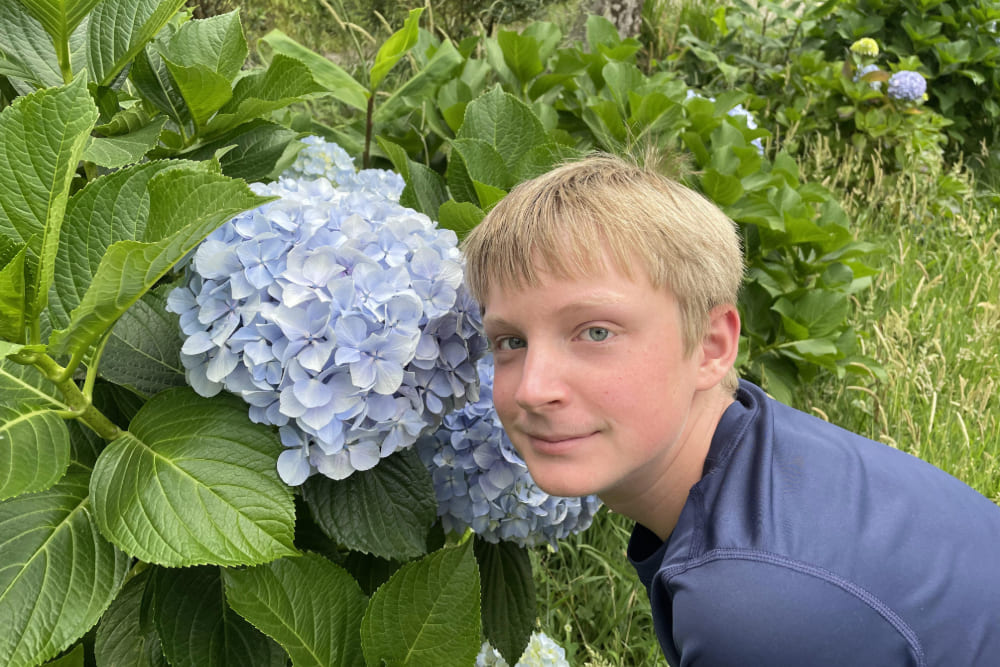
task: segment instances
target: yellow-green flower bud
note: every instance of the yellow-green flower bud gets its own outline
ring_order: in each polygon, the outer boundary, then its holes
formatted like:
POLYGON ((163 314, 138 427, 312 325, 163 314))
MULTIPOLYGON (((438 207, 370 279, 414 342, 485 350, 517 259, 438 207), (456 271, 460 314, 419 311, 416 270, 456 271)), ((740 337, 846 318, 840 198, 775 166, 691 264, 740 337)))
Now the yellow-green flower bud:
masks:
POLYGON ((856 41, 851 45, 850 50, 852 53, 863 56, 874 57, 879 54, 879 47, 877 43, 874 39, 866 37, 856 41))

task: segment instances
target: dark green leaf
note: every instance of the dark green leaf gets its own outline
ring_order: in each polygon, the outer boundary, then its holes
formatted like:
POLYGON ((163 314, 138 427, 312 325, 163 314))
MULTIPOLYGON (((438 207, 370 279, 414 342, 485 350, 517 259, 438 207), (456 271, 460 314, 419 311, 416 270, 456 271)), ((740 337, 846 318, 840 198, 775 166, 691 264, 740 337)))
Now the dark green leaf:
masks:
POLYGON ((157 145, 159 135, 166 121, 166 117, 161 117, 153 122, 131 133, 105 138, 92 138, 85 151, 83 158, 101 166, 109 168, 118 168, 138 162, 147 152, 157 145))
POLYGON ((485 212, 474 204, 467 202, 458 202, 450 200, 442 204, 438 213, 438 221, 440 227, 454 231, 461 239, 485 218, 485 212))
POLYGON ((470 103, 467 107, 463 124, 458 133, 459 138, 476 139, 484 141, 492 145, 503 159, 509 171, 513 172, 523 155, 535 146, 548 142, 548 137, 541 122, 530 108, 518 99, 504 92, 497 86, 470 103))
POLYGON ((477 538, 475 544, 475 554, 478 562, 481 578, 483 631, 488 642, 498 650, 509 664, 516 664, 528 643, 536 618, 535 590, 530 561, 527 550, 511 542, 489 543, 477 538))
POLYGON ((317 524, 336 542, 348 548, 390 559, 405 560, 425 554, 428 531, 436 518, 436 503, 433 486, 426 468, 412 449, 397 452, 368 471, 356 472, 344 480, 334 481, 320 475, 311 477, 303 487, 304 497, 317 524))
POLYGON ((143 603, 147 582, 152 571, 148 568, 130 579, 102 618, 98 626, 95 641, 95 656, 98 667, 167 667, 167 662, 163 655, 161 644, 150 614, 146 613, 143 603))

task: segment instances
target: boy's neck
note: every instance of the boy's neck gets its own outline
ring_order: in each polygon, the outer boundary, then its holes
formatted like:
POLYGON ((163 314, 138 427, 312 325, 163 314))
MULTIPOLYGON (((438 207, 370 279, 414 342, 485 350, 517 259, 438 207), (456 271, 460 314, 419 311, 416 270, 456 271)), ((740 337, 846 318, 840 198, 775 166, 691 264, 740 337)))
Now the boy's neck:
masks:
POLYGON ((657 478, 648 479, 625 490, 601 495, 601 499, 611 510, 629 517, 653 532, 662 540, 666 540, 675 527, 691 489, 702 477, 704 466, 714 434, 724 412, 735 401, 731 394, 716 386, 719 391, 709 391, 699 395, 695 402, 680 440, 673 451, 673 458, 667 464, 657 478))

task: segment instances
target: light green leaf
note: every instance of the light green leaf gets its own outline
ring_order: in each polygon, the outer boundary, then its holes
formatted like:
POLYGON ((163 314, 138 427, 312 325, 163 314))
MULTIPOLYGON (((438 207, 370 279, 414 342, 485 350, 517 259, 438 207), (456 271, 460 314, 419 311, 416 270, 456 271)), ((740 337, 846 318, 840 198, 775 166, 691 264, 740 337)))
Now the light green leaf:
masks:
POLYGON ((527 550, 511 542, 503 541, 493 545, 477 538, 475 542, 475 553, 481 575, 482 609, 483 631, 488 642, 498 650, 509 664, 516 664, 527 645, 534 627, 536 614, 535 591, 530 559, 527 550))
POLYGON ((361 625, 362 646, 367 664, 376 665, 383 661, 391 665, 438 667, 442 665, 472 665, 480 646, 480 586, 471 540, 459 547, 443 549, 402 567, 372 597, 361 625))
POLYGON ((290 489, 277 477, 276 460, 282 448, 273 431, 247 420, 245 403, 229 395, 204 400, 185 388, 163 391, 143 406, 130 424, 129 431, 111 443, 99 456, 91 483, 96 516, 103 535, 129 553, 146 561, 169 566, 205 564, 239 565, 260 563, 297 552, 293 545, 294 509, 290 489))
POLYGON ((319 555, 307 553, 297 558, 285 558, 250 569, 223 571, 227 599, 233 609, 280 644, 289 654, 295 667, 325 667, 362 664, 359 628, 367 599, 355 580, 343 569, 319 555))
POLYGON ((381 136, 377 136, 375 141, 392 164, 395 171, 401 175, 405 181, 409 181, 409 165, 410 161, 407 153, 405 149, 397 144, 390 141, 381 136))
POLYGON ((244 183, 201 169, 169 169, 149 178, 149 219, 139 241, 123 240, 112 244, 103 255, 92 282, 71 315, 70 323, 64 328, 51 334, 50 347, 55 354, 80 354, 100 338, 115 321, 207 235, 225 221, 239 213, 264 203, 267 199, 254 195, 244 183))
POLYGON ((230 79, 212 70, 208 66, 199 64, 188 66, 177 64, 164 56, 163 61, 184 102, 196 129, 200 131, 222 106, 232 98, 233 94, 230 79))
POLYGON ((87 60, 92 79, 103 86, 111 85, 122 69, 136 58, 184 4, 184 0, 101 0, 91 12, 87 28, 88 33, 87 60))
POLYGON ((87 90, 85 81, 82 77, 63 87, 43 90, 18 99, 0 114, 0 211, 0 234, 27 245, 30 258, 37 258, 37 269, 28 288, 28 320, 36 317, 45 307, 49 287, 53 281, 54 262, 71 182, 87 141, 89 132, 97 118, 97 111, 87 90))
POLYGON ((231 81, 239 74, 248 55, 249 51, 239 18, 239 10, 234 10, 227 13, 199 20, 186 21, 170 40, 165 55, 168 59, 178 65, 189 67, 203 66, 224 78, 231 81))
POLYGON ((20 248, 11 260, 6 263, 0 270, 0 337, 9 341, 24 341, 23 337, 25 329, 26 313, 26 282, 25 277, 27 244, 20 244, 20 248))
POLYGON ((69 406, 56 396, 57 392, 56 387, 42 376, 34 367, 18 364, 0 357, 0 395, 5 403, 12 405, 20 403, 30 403, 34 405, 43 405, 58 410, 69 411, 69 406))
POLYGON ((544 66, 540 57, 540 51, 538 42, 530 36, 514 31, 500 29, 497 35, 497 41, 501 49, 506 64, 524 86, 533 78, 544 70, 544 66))
POLYGON ((45 663, 46 667, 85 667, 85 650, 83 644, 78 644, 74 649, 65 655, 55 660, 45 663))
POLYGON ((401 204, 431 216, 437 211, 443 203, 449 199, 444 180, 438 173, 425 165, 411 160, 409 164, 409 179, 400 199, 401 204))
POLYGON ((370 72, 370 91, 376 90, 386 75, 395 65, 417 42, 419 30, 419 18, 423 11, 422 7, 411 9, 403 27, 388 38, 382 45, 377 53, 370 72))
POLYGON ((129 579, 107 611, 102 617, 96 631, 94 651, 98 667, 167 667, 168 663, 163 655, 161 644, 151 616, 144 607, 143 599, 152 569, 146 569, 129 579))
POLYGON ((0 74, 22 80, 36 88, 56 87, 64 83, 52 42, 41 23, 30 14, 25 6, 18 0, 0 0, 0 35, 3 35, 2 57, 0 57, 0 74))
POLYGON ((153 122, 131 133, 107 138, 91 138, 82 158, 105 168, 118 168, 138 162, 150 149, 157 145, 159 135, 166 121, 166 117, 160 117, 153 122))
POLYGON ((19 0, 41 24, 56 45, 68 45, 70 36, 91 10, 101 0, 19 0))
POLYGON ((100 366, 102 377, 109 381, 132 389, 147 396, 151 396, 163 390, 185 385, 185 372, 180 360, 180 348, 182 344, 176 316, 166 311, 166 297, 150 291, 118 320, 105 347, 100 366))
POLYGON ((523 155, 517 164, 513 176, 516 184, 536 177, 546 173, 562 162, 582 157, 583 152, 573 147, 558 143, 551 142, 536 146, 523 155))
POLYGON ((269 115, 273 111, 283 108, 312 94, 324 90, 314 80, 311 72, 304 64, 294 59, 278 54, 272 61, 266 70, 258 70, 241 78, 236 85, 231 99, 210 122, 205 130, 205 135, 215 137, 232 128, 253 119, 269 115))
POLYGON ((405 560, 425 554, 429 531, 436 518, 437 505, 430 475, 414 450, 396 452, 369 471, 357 472, 344 480, 334 481, 320 475, 311 477, 303 487, 304 497, 316 522, 330 538, 344 547, 389 559, 405 560))
POLYGON ((111 603, 123 583, 129 564, 129 558, 103 539, 95 526, 87 485, 87 470, 74 464, 60 483, 46 491, 0 502, 0 543, 3 547, 3 558, 0 562, 0 618, 4 618, 4 630, 0 634, 0 665, 28 665, 42 662, 56 655, 88 630, 111 603))
POLYGON ((17 495, 45 490, 57 482, 65 473, 70 461, 70 446, 68 430, 62 418, 48 407, 25 404, 0 404, 0 499, 10 498, 17 495))
POLYGON ((535 146, 548 142, 548 137, 541 122, 530 108, 518 99, 502 90, 498 85, 469 104, 466 109, 464 122, 458 133, 458 138, 479 139, 491 144, 502 157, 509 171, 513 172, 523 155, 535 146))
POLYGON ((461 239, 485 218, 485 212, 474 204, 467 202, 457 202, 450 199, 442 204, 438 213, 438 221, 440 227, 454 231, 461 239))
MULTIPOLYGON (((502 189, 508 189, 514 185, 513 176, 503 158, 490 143, 477 139, 462 138, 451 141, 452 153, 446 173, 449 187, 458 200, 460 193, 466 198, 475 192, 474 182, 486 184, 502 189)), ((481 208, 486 208, 483 202, 477 199, 466 199, 480 204, 481 208)))
POLYGON ((172 667, 284 667, 287 663, 287 656, 280 646, 257 630, 227 605, 221 573, 217 567, 178 568, 155 568, 150 580, 155 620, 163 651, 172 667))
POLYGON ((484 211, 489 211, 506 196, 507 191, 497 187, 477 181, 473 181, 474 186, 478 200, 484 211))
POLYGON ((336 99, 358 110, 364 111, 367 107, 368 91, 347 72, 329 60, 299 44, 279 30, 273 30, 260 39, 260 44, 266 45, 277 54, 282 54, 300 61, 308 67, 315 81, 336 99))
POLYGON ((445 40, 437 49, 429 61, 415 74, 393 92, 389 98, 378 103, 375 110, 374 121, 377 125, 387 123, 403 115, 419 105, 424 100, 433 100, 440 86, 454 79, 465 60, 450 40, 445 40))

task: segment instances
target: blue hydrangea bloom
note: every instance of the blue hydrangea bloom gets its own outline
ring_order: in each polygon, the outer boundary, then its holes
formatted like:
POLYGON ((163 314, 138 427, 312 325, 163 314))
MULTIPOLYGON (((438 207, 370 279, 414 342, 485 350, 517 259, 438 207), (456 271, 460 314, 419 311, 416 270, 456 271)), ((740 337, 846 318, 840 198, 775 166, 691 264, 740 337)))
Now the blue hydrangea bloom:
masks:
MULTIPOLYGON (((879 71, 879 67, 873 64, 869 64, 863 66, 856 71, 852 81, 859 82, 866 75, 872 72, 879 71)), ((870 81, 869 86, 875 90, 879 90, 882 85, 882 81, 870 81)))
POLYGON ((550 496, 536 485, 503 429, 493 404, 493 356, 486 356, 478 362, 479 400, 468 402, 460 409, 445 415, 441 426, 434 434, 422 437, 417 442, 417 452, 432 475, 438 503, 438 512, 446 531, 460 533, 470 528, 489 542, 511 541, 524 546, 536 546, 547 542, 555 547, 556 541, 588 528, 600 504, 598 497, 568 498, 550 496))
POLYGON ((888 82, 887 92, 890 98, 901 101, 914 102, 922 100, 927 90, 927 83, 924 77, 918 72, 905 70, 894 73, 890 78, 888 82))
POLYGON ((277 426, 285 450, 277 461, 279 475, 290 485, 299 485, 316 472, 338 480, 372 467, 398 449, 412 446, 419 436, 436 428, 445 413, 479 397, 475 361, 486 352, 479 311, 462 283, 463 271, 455 233, 437 227, 429 218, 397 203, 404 183, 395 173, 369 170, 355 174, 349 155, 337 146, 311 138, 291 171, 272 184, 252 184, 257 193, 281 198, 236 217, 211 234, 193 253, 183 285, 170 292, 167 309, 179 315, 184 340, 181 354, 189 383, 200 395, 211 396, 225 389, 244 398, 253 421, 277 426))
MULTIPOLYGON (((564 649, 544 633, 534 631, 524 652, 514 667, 570 667, 564 649)), ((483 642, 474 667, 510 667, 504 658, 490 644, 483 642)))

